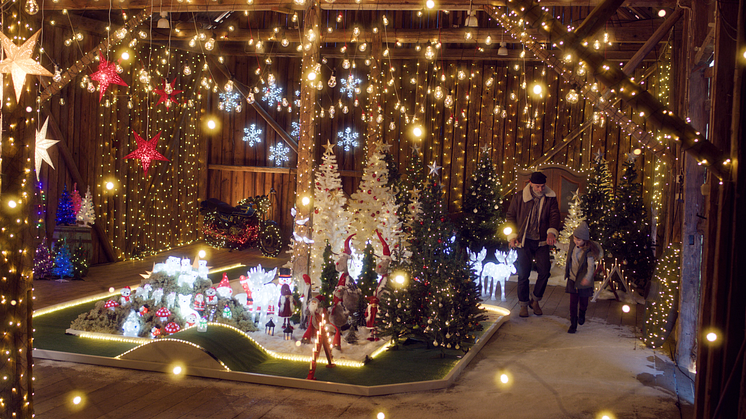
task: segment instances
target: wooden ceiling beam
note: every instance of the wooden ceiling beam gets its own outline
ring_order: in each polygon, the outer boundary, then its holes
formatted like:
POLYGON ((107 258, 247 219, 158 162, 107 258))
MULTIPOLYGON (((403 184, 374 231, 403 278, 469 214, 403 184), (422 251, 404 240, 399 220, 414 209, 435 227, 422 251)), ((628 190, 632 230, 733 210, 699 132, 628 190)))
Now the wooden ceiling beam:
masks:
MULTIPOLYGON (((497 61, 517 61, 521 59, 519 49, 509 50, 508 56, 498 56, 495 48, 487 49, 483 52, 473 49, 460 49, 444 47, 438 55, 438 59, 448 60, 497 61)), ((244 43, 232 42, 222 42, 219 47, 212 51, 210 55, 236 56, 257 55, 262 58, 267 56, 280 58, 284 57, 299 58, 303 55, 292 47, 285 48, 265 49, 273 52, 257 54, 253 51, 247 50, 244 43)), ((393 48, 390 53, 391 59, 424 59, 424 54, 411 49, 399 49, 393 48)), ((604 54, 608 59, 616 63, 629 61, 636 51, 608 51, 604 54)), ((190 47, 186 40, 171 40, 171 48, 197 53, 203 53, 199 46, 190 47)), ((346 56, 337 49, 321 49, 321 56, 327 58, 341 59, 346 56)), ((657 58, 654 53, 643 58, 643 62, 655 62, 657 58)), ((166 40, 153 40, 153 43, 162 46, 169 45, 166 40)), ((527 62, 536 62, 541 60, 528 54, 526 58, 527 62)), ((357 59, 361 62, 366 56, 358 55, 357 59)))
POLYGON ((575 35, 580 39, 585 39, 593 36, 601 29, 605 26, 610 17, 616 14, 617 10, 624 1, 625 0, 604 0, 603 2, 597 5, 578 27, 574 31, 575 35))
MULTIPOLYGON (((306 10, 310 1, 298 6, 294 1, 282 0, 254 0, 251 5, 244 1, 208 0, 163 0, 162 4, 156 4, 151 0, 129 0, 127 1, 113 1, 113 7, 132 9, 151 9, 155 12, 213 12, 236 11, 276 11, 285 13, 306 10)), ((320 5, 322 10, 353 10, 357 11, 368 10, 414 11, 423 10, 423 0, 405 0, 401 1, 383 0, 369 0, 359 3, 355 0, 337 0, 333 2, 322 1, 320 5)), ((56 3, 50 1, 44 2, 44 10, 48 11, 59 10, 109 10, 110 6, 109 1, 97 0, 60 0, 56 3)), ((438 3, 438 10, 457 11, 466 11, 471 8, 480 9, 484 6, 506 6, 506 0, 473 0, 469 2, 454 0, 446 0, 438 3)), ((673 8, 676 4, 676 0, 625 0, 622 5, 632 7, 664 7, 673 8)), ((544 6, 574 6, 591 7, 600 4, 601 0, 568 1, 564 0, 545 0, 540 3, 544 6)))

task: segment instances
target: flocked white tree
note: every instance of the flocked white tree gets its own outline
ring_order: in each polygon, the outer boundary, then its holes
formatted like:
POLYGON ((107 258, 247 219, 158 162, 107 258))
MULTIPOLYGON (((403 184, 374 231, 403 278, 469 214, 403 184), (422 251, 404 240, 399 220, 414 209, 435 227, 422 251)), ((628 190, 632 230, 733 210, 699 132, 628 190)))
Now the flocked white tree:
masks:
POLYGON ((374 151, 370 157, 367 165, 364 169, 363 176, 358 189, 351 197, 348 211, 352 217, 350 233, 355 233, 354 242, 355 248, 362 252, 367 241, 371 240, 376 254, 382 255, 382 246, 375 233, 377 228, 394 252, 400 242, 401 224, 396 214, 398 207, 396 203, 395 192, 386 186, 388 179, 388 171, 383 154, 390 146, 379 142, 374 145, 374 151))
POLYGON ((336 157, 333 151, 334 144, 327 142, 326 149, 322 157, 322 162, 318 169, 314 190, 314 204, 312 236, 313 242, 311 249, 311 261, 310 276, 314 282, 318 281, 323 267, 323 253, 327 241, 331 244, 333 253, 341 253, 346 238, 349 221, 349 216, 344 208, 347 200, 343 190, 336 157))
POLYGON ((571 200, 570 200, 568 213, 564 221, 564 225, 559 237, 560 249, 555 255, 556 265, 564 267, 566 262, 566 254, 573 236, 575 230, 581 222, 585 220, 581 206, 581 202, 580 195, 575 191, 571 200))
POLYGON ((86 226, 90 226, 94 223, 96 216, 91 192, 90 191, 90 187, 89 185, 87 191, 80 205, 80 209, 77 214, 77 220, 86 226))

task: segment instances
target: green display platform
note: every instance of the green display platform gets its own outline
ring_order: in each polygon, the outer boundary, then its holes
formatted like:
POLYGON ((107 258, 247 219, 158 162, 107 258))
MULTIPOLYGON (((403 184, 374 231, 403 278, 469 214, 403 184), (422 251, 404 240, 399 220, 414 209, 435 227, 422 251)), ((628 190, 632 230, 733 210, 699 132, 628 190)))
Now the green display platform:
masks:
MULTIPOLYGON (((443 388, 451 384, 474 356, 507 318, 509 311, 488 306, 495 321, 484 324, 484 330, 478 334, 478 342, 467 355, 459 351, 446 351, 444 357, 439 350, 427 349, 421 341, 399 346, 399 350, 386 350, 364 365, 355 367, 339 365, 335 368, 327 368, 320 363, 316 372, 317 381, 307 380, 309 362, 276 358, 238 331, 223 327, 208 327, 208 332, 200 333, 194 327, 170 336, 186 345, 196 346, 223 364, 228 370, 185 367, 185 373, 190 375, 362 395, 375 395, 443 388)), ((65 334, 71 323, 80 314, 94 308, 96 299, 80 304, 70 304, 47 309, 34 315, 34 357, 39 358, 153 371, 169 372, 176 359, 166 362, 120 359, 120 355, 139 347, 141 343, 94 339, 65 334)), ((178 358, 178 350, 172 357, 178 358)))

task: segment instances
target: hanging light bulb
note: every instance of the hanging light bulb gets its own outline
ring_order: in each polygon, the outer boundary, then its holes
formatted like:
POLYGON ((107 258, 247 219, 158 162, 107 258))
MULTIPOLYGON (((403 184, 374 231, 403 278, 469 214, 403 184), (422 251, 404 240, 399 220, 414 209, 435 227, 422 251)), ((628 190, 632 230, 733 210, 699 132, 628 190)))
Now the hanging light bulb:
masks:
POLYGON ((566 101, 571 104, 575 104, 577 103, 579 99, 579 95, 575 89, 570 89, 567 94, 566 97, 566 101))
POLYGON ((444 95, 443 90, 441 86, 436 86, 434 92, 434 96, 436 100, 440 100, 443 99, 444 95))
POLYGON ((498 105, 500 104, 496 105, 493 111, 494 114, 497 115, 500 113, 500 105, 498 105))
POLYGON ((183 74, 186 76, 189 76, 192 72, 191 67, 188 65, 186 65, 183 70, 183 74))
POLYGON ((32 15, 36 15, 39 11, 39 6, 35 0, 27 0, 24 6, 24 10, 27 14, 32 15))
POLYGON ((351 65, 350 60, 346 58, 343 60, 342 67, 345 69, 349 69, 351 65))
POLYGON ((60 106, 64 106, 66 103, 65 99, 64 98, 60 98, 59 101, 60 106))
POLYGON ((331 107, 330 105, 329 112, 330 118, 334 118, 336 111, 335 107, 332 105, 331 107))
POLYGON ((494 81, 494 79, 493 77, 489 77, 486 81, 485 84, 487 87, 491 87, 494 81))
POLYGON ((503 119, 507 117, 507 112, 504 108, 501 112, 500 117, 503 119))
POLYGON ((204 46, 206 50, 211 51, 214 49, 215 45, 215 39, 211 37, 205 42, 204 46))
POLYGON ((390 130, 394 130, 396 127, 395 122, 391 121, 393 122, 390 122, 389 127, 390 130))
POLYGON ((328 81, 328 85, 330 88, 334 88, 335 87, 337 83, 336 76, 336 70, 333 70, 332 74, 329 79, 328 81))
POLYGON ((62 77, 61 76, 61 71, 55 64, 55 71, 53 77, 53 81, 56 82, 60 82, 62 77))
POLYGON ((254 93, 253 92, 249 92, 247 97, 246 99, 248 104, 253 104, 255 101, 254 93))
POLYGON ((425 50, 425 58, 429 60, 433 60, 435 57, 435 52, 432 46, 427 46, 425 50))
POLYGON ((454 101, 453 97, 452 92, 449 92, 448 96, 447 94, 444 100, 444 105, 449 108, 453 105, 454 101))

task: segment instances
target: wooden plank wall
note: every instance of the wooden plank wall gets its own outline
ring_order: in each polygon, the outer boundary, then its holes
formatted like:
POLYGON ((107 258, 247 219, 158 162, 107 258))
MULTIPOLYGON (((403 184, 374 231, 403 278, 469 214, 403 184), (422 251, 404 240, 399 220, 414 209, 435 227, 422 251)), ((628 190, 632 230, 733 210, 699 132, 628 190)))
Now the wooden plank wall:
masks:
MULTIPOLYGON (((234 205, 243 198, 276 192, 271 218, 279 223, 287 240, 293 227, 289 211, 296 195, 294 174, 208 169, 210 165, 275 167, 269 159, 269 147, 284 141, 245 101, 241 112, 218 111, 219 98, 212 86, 222 88, 230 78, 244 96, 255 86, 264 88, 271 72, 293 110, 262 101, 263 92, 255 94, 257 102, 289 134, 298 118, 295 91, 301 89, 300 59, 273 55, 271 64, 265 61, 266 55, 226 56, 223 64, 212 58, 210 68, 202 77, 211 80, 209 89, 199 87, 190 104, 166 110, 162 104, 155 108, 158 95, 144 93, 136 69, 151 61, 151 87, 162 87, 162 74, 177 78, 176 89, 190 91, 205 60, 204 56, 173 50, 170 68, 159 64, 165 48, 139 46, 133 63, 122 63, 129 88, 114 87, 99 105, 97 93, 88 93, 77 79, 46 104, 57 120, 86 184, 77 186, 83 192, 90 183, 99 216, 118 255, 128 258, 138 247, 152 252, 200 239, 199 201, 213 197, 234 205), (162 130, 158 151, 170 158, 171 162, 154 162, 145 177, 138 161, 123 158, 135 148, 132 130, 150 138, 162 130), (262 131, 261 142, 252 147, 243 141, 244 130, 253 123, 262 131), (116 178, 119 186, 112 194, 103 190, 103 181, 116 178), (218 129, 211 132, 203 127, 208 116, 218 121, 218 129), (182 66, 189 64, 193 74, 185 77, 182 66)), ((383 59, 382 95, 383 135, 401 168, 408 161, 414 141, 409 131, 415 112, 426 133, 422 142, 423 160, 428 164, 434 161, 440 166, 450 212, 458 212, 482 146, 489 145, 504 191, 514 187, 515 167, 527 167, 593 115, 593 104, 583 100, 569 105, 564 98, 570 86, 540 62, 476 60, 472 62, 383 59), (454 96, 454 104, 448 109, 427 90, 439 85, 454 96), (535 80, 547 87, 541 99, 529 94, 535 80), (508 116, 492 112, 497 104, 508 116), (463 71, 467 78, 459 81, 459 71, 463 71)), ((340 169, 361 172, 364 164, 364 143, 367 70, 362 54, 349 50, 356 67, 343 70, 340 54, 328 57, 322 68, 324 84, 336 68, 337 86, 333 89, 326 87, 320 93, 316 109, 317 143, 338 142, 338 133, 349 127, 360 133, 358 148, 347 152, 335 146, 340 169), (341 80, 351 74, 363 82, 358 106, 341 91, 341 80), (348 114, 339 108, 340 99, 348 108, 348 114), (328 110, 334 105, 336 113, 332 119, 328 110)), ((600 149, 611 163, 612 177, 620 179, 623 160, 638 145, 612 123, 592 126, 549 162, 583 170, 588 167, 590 158, 600 149)), ((63 69, 100 40, 88 36, 78 47, 64 47, 70 29, 59 27, 48 31, 43 44, 63 69)), ((47 233, 51 238, 57 201, 63 185, 73 183, 55 149, 51 150, 56 171, 42 170, 48 180, 47 233)), ((644 155, 637 164, 648 193, 652 186, 653 160, 644 155)), ((343 176, 344 191, 353 194, 360 180, 359 176, 343 176)), ((292 150, 284 167, 294 168, 298 158, 292 150)), ((94 262, 104 262, 102 252, 94 246, 94 262)), ((327 45, 323 51, 338 51, 341 45, 327 45)), ((317 147, 315 161, 319 163, 323 148, 317 147)), ((631 119, 641 119, 628 110, 631 119)), ((178 96, 187 101, 187 92, 178 96)))

